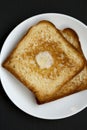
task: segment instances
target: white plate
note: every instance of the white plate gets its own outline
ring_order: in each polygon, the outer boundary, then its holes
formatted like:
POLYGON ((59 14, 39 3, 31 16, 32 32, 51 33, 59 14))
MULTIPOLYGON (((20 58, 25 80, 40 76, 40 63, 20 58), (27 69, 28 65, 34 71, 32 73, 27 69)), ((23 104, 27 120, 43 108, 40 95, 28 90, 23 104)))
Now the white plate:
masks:
MULTIPOLYGON (((46 119, 59 119, 63 118, 68 117, 77 113, 87 107, 87 90, 85 91, 80 92, 52 102, 41 105, 37 105, 36 101, 33 95, 28 89, 24 87, 22 83, 21 83, 11 74, 10 73, 0 66, 0 70, 1 80, 3 87, 6 93, 13 103, 19 108, 28 114, 29 114, 36 117, 46 119)), ((68 27, 72 28, 78 33, 82 46, 84 53, 87 59, 87 29, 86 25, 85 25, 79 21, 69 16, 63 15, 64 14, 46 13, 48 14, 43 14, 32 17, 24 21, 15 28, 9 35, 5 41, 1 51, 0 62, 1 65, 2 63, 14 47, 24 34, 27 32, 28 28, 40 21, 43 20, 48 20, 55 24, 55 26, 61 29, 68 27)))

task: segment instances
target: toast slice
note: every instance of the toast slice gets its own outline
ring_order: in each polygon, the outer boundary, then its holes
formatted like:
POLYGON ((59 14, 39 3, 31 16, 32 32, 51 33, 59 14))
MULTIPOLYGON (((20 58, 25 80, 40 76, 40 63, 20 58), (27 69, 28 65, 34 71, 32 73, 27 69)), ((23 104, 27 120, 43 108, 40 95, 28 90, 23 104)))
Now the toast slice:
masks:
POLYGON ((60 32, 51 22, 43 20, 44 21, 42 21, 31 27, 27 33, 17 45, 16 47, 5 61, 3 64, 3 68, 4 67, 19 79, 23 84, 33 92, 39 104, 45 103, 50 101, 55 100, 54 96, 57 90, 57 92, 58 92, 64 84, 74 77, 77 74, 83 69, 85 62, 84 58, 68 41, 64 38, 60 32))
MULTIPOLYGON (((57 92, 55 96, 57 99, 63 97, 64 97, 73 93, 75 93, 79 91, 87 89, 87 62, 86 62, 84 67, 82 71, 77 75, 63 86, 60 90, 60 91, 57 92)), ((83 54, 80 43, 77 33, 73 30, 69 28, 67 28, 61 31, 62 34, 67 40, 68 41, 83 55, 83 54)))

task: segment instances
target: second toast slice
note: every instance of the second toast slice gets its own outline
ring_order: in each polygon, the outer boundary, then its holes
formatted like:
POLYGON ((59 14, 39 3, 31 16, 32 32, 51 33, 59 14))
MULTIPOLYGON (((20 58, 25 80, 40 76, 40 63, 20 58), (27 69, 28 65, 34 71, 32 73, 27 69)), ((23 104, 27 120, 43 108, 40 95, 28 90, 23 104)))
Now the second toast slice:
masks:
MULTIPOLYGON (((73 93, 75 93, 82 90, 86 90, 87 88, 87 62, 86 60, 85 65, 83 69, 79 74, 74 77, 61 88, 60 91, 56 92, 55 97, 55 98, 59 99, 58 98, 64 97, 73 93)), ((61 31, 62 35, 75 47, 83 56, 83 54, 80 43, 79 38, 76 32, 73 30, 69 28, 67 28, 61 31)))

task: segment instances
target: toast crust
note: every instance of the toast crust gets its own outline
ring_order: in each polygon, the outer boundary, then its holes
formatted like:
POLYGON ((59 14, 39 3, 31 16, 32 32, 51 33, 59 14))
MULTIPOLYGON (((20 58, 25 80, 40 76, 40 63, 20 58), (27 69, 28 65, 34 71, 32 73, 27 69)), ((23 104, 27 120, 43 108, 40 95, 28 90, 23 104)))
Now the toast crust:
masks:
MULTIPOLYGON (((16 77, 29 89, 34 93, 36 98, 40 104, 47 102, 52 101, 56 99, 56 97, 54 97, 55 93, 61 89, 61 87, 76 75, 83 69, 85 62, 85 61, 82 55, 64 38, 60 32, 53 24, 48 21, 42 21, 40 22, 32 27, 31 27, 27 33, 17 45, 10 55, 9 56, 2 65, 4 67, 16 77), (65 63, 66 61, 66 66, 68 66, 64 71, 70 71, 73 73, 67 74, 66 72, 66 80, 65 77, 64 77, 62 69, 58 68, 56 69, 59 70, 59 74, 62 75, 62 80, 60 75, 57 79, 58 74, 57 76, 52 72, 52 68, 48 69, 50 70, 43 70, 45 71, 39 70, 37 66, 36 68, 26 62, 27 61, 29 62, 28 56, 32 54, 35 56, 39 51, 41 51, 39 50, 44 51, 46 48, 43 44, 45 41, 48 48, 48 52, 49 51, 53 54, 51 55, 55 54, 53 52, 56 48, 53 50, 51 49, 54 47, 50 47, 49 44, 49 43, 54 45, 55 42, 56 47, 58 47, 57 52, 59 48, 61 54, 63 50, 64 51, 65 54, 64 57, 66 57, 66 58, 65 63), (45 34, 48 35, 45 32, 43 40, 44 39, 43 41, 40 33, 40 38, 37 33, 38 38, 36 38, 35 32, 32 31, 36 29, 38 31, 37 27, 40 26, 40 28, 43 26, 49 29, 50 26, 51 28, 57 35, 55 38, 51 37, 52 34, 50 32, 50 36, 47 37, 46 38, 45 34), (79 61, 75 63, 75 60, 72 59, 75 58, 77 59, 77 56, 79 61), (39 49, 38 46, 39 42, 41 45, 42 43, 42 50, 39 44, 40 50, 39 49), (31 48, 35 51, 30 52, 29 53, 29 48, 31 48), (38 85, 34 84, 34 81, 35 79, 38 83, 38 85), (26 49, 26 47, 28 43, 28 39, 30 43, 26 49), (74 57, 72 58, 71 52, 72 53, 74 54, 74 57), (53 75, 53 76, 50 77, 51 71, 53 75), (74 64, 77 64, 77 67, 75 68, 74 64), (48 89, 45 87, 47 84, 48 89), (23 43, 25 43, 25 46, 23 46, 23 43), (59 77, 60 82, 59 83, 58 79, 59 77), (69 61, 69 66, 67 64, 69 61), (42 89, 41 87, 41 83, 42 83, 42 89), (70 57, 69 60, 67 57, 70 57), (33 41, 32 43, 32 39, 33 37, 33 41), (70 66, 71 64, 72 66, 71 68, 70 66), (38 81, 42 81, 44 82, 40 82, 38 81), (30 39, 27 38, 31 37, 30 38, 30 39), (64 50, 60 49, 62 48, 64 50), (22 51, 22 52, 20 51, 21 49, 22 51), (34 52, 36 54, 34 55, 34 52), (46 75, 45 76, 45 77, 42 76, 46 75), (25 53, 26 50, 26 55, 25 53), (26 70, 27 67, 27 72, 26 70), (36 42, 37 40, 37 44, 36 42), (52 42, 54 41, 54 43, 52 42), (34 45, 35 43, 35 47, 34 45), (68 53, 67 51, 68 49, 68 53), (15 61, 14 59, 15 57, 15 61), (23 59, 23 63, 22 61, 23 59), (73 61, 73 65, 72 63, 73 61), (18 66, 18 70, 17 68, 18 66), (73 71, 72 70, 73 67, 73 71), (55 76, 55 80, 54 78, 55 76), (29 79, 30 77, 30 81, 29 79), (32 83, 31 81, 32 79, 32 83), (50 88, 49 86, 50 84, 50 88), (54 84, 54 88, 53 86, 54 84), (25 76, 26 75, 28 76, 25 76)), ((55 60, 55 58, 57 56, 53 56, 55 60)), ((61 63, 59 59, 58 62, 60 62, 61 63)))

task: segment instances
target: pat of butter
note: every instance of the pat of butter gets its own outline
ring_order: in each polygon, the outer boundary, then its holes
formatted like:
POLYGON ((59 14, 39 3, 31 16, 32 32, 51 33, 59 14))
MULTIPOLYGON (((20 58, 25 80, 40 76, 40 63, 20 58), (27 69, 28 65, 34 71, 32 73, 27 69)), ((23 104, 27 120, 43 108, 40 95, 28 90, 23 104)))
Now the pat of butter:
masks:
POLYGON ((45 52, 38 52, 40 53, 36 55, 36 61, 40 68, 42 69, 47 68, 47 69, 51 67, 53 64, 53 59, 51 55, 48 51, 43 51, 45 52))

